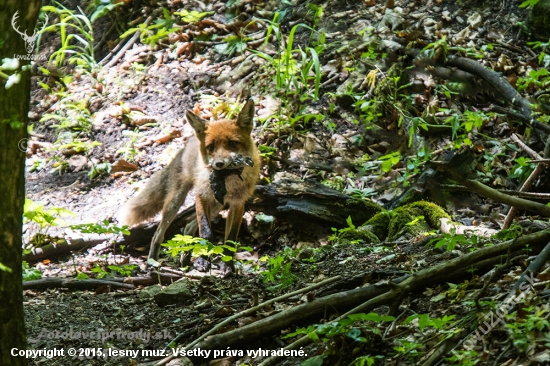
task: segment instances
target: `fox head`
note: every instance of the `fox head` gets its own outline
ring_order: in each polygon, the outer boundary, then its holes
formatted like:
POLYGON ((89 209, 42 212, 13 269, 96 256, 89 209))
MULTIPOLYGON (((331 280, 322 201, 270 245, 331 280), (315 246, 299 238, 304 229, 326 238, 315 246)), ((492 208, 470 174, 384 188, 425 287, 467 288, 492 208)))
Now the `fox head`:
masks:
POLYGON ((232 163, 231 153, 238 153, 248 157, 253 149, 254 143, 250 135, 253 127, 254 107, 253 99, 249 99, 244 106, 236 119, 234 120, 223 119, 214 121, 206 121, 190 111, 186 111, 186 116, 187 120, 193 128, 197 137, 200 142, 200 151, 205 164, 210 165, 213 169, 220 170, 224 169, 232 163))

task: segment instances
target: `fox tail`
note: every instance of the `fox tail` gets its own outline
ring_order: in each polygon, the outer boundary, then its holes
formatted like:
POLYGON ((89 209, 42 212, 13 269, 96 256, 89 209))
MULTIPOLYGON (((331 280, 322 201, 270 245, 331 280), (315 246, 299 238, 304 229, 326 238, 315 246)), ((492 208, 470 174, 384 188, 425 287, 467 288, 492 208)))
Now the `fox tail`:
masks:
POLYGON ((132 198, 122 206, 117 216, 118 221, 126 225, 132 226, 151 218, 161 211, 164 204, 165 192, 163 172, 159 172, 161 173, 153 175, 143 190, 136 196, 132 198))

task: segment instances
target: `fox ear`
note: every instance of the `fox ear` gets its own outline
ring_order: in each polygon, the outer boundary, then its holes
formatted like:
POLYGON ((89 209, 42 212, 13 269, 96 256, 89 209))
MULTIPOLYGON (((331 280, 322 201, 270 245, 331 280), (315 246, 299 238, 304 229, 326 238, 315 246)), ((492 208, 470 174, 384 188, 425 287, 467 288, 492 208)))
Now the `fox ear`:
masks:
POLYGON ((244 129, 248 131, 251 131, 253 127, 253 120, 255 112, 254 105, 254 101, 250 98, 243 107, 237 118, 237 124, 239 128, 244 129))
POLYGON ((193 128, 199 137, 200 137, 204 136, 205 132, 206 126, 207 121, 198 116, 192 112, 188 110, 186 112, 186 116, 187 120, 193 128))

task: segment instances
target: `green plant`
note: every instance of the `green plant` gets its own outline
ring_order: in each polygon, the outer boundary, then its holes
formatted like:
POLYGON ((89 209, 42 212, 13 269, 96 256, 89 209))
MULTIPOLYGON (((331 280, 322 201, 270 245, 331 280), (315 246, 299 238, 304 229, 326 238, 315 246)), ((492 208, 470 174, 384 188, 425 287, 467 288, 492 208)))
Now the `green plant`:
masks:
POLYGON ((421 167, 430 159, 430 155, 427 147, 425 145, 422 149, 417 152, 415 156, 410 156, 406 157, 406 169, 397 179, 398 183, 403 183, 405 187, 410 186, 410 178, 413 176, 421 173, 421 167))
POLYGON ((76 64, 87 70, 94 68, 97 64, 94 59, 93 36, 93 28, 90 20, 85 14, 79 6, 78 8, 80 15, 68 9, 58 2, 54 2, 55 6, 51 5, 43 6, 41 11, 53 13, 59 17, 59 22, 43 28, 39 33, 38 44, 40 43, 40 38, 44 32, 56 32, 60 37, 61 44, 59 49, 51 54, 49 61, 54 63, 58 67, 63 65, 67 55, 72 55, 68 61, 76 64), (76 33, 68 33, 71 28, 76 33))
POLYGON ((180 254, 189 252, 194 257, 204 256, 210 259, 215 255, 221 255, 222 261, 227 262, 233 260, 232 256, 224 254, 225 250, 232 252, 236 252, 239 248, 246 250, 253 250, 249 247, 239 247, 237 243, 228 241, 228 243, 233 243, 233 245, 225 244, 219 245, 215 245, 204 239, 187 235, 182 235, 178 234, 172 239, 161 245, 167 249, 167 253, 174 257, 179 256, 180 254))
MULTIPOLYGON (((97 275, 97 278, 103 278, 109 275, 113 275, 117 273, 123 276, 129 277, 132 271, 138 267, 138 266, 134 264, 116 265, 107 265, 106 267, 107 269, 104 268, 97 263, 94 263, 94 267, 91 271, 97 275)), ((85 279, 84 275, 78 279, 85 279)))
POLYGON ((52 119, 58 121, 57 125, 52 123, 51 127, 56 129, 58 133, 63 130, 70 130, 75 131, 90 132, 92 126, 91 121, 92 119, 90 111, 88 109, 88 104, 87 100, 69 100, 64 98, 59 101, 59 107, 55 114, 50 113, 44 114, 40 120, 41 123, 52 119))
POLYGON ((379 157, 379 160, 382 161, 381 166, 382 171, 385 173, 389 172, 394 165, 398 164, 401 158, 401 154, 397 151, 396 151, 389 154, 379 157))
POLYGON ((290 286, 297 280, 297 276, 292 273, 291 269, 292 263, 291 258, 294 258, 294 254, 291 248, 286 247, 283 252, 280 252, 276 257, 267 259, 267 270, 260 273, 263 278, 263 282, 273 282, 271 283, 279 282, 278 285, 272 286, 268 289, 272 291, 290 286))
POLYGON ((526 314, 521 317, 518 316, 517 311, 504 316, 507 320, 506 328, 510 330, 513 344, 517 351, 524 355, 530 347, 531 348, 535 347, 537 343, 546 341, 540 338, 540 335, 546 333, 550 330, 550 323, 548 320, 548 309, 545 305, 539 306, 532 305, 523 309, 526 314))
POLYGON ((71 150, 77 153, 87 153, 89 150, 102 145, 102 143, 95 141, 84 141, 80 139, 76 139, 66 143, 59 143, 59 139, 54 145, 54 149, 59 150, 71 150))
POLYGON ((517 83, 517 87, 518 91, 522 91, 528 89, 533 89, 537 90, 539 89, 546 90, 550 88, 550 72, 545 68, 541 68, 537 70, 530 70, 528 77, 522 77, 518 78, 517 83))
POLYGON ((59 207, 52 207, 47 210, 44 209, 44 205, 38 202, 33 201, 27 198, 24 205, 24 213, 23 215, 26 222, 31 221, 39 225, 41 229, 47 229, 52 226, 65 226, 66 222, 60 216, 76 216, 76 214, 69 210, 59 207))
POLYGON ((23 277, 23 281, 28 281, 37 280, 41 278, 42 278, 42 272, 37 269, 33 267, 30 267, 28 263, 24 260, 22 263, 22 268, 23 272, 22 277, 23 277))
POLYGON ((176 15, 180 16, 182 21, 186 23, 195 23, 199 21, 203 18, 209 15, 215 14, 215 12, 213 11, 204 12, 200 12, 193 10, 191 11, 183 10, 178 12, 174 12, 174 15, 176 15))
POLYGON ((140 152, 135 148, 135 144, 139 138, 143 137, 143 133, 140 133, 137 127, 134 131, 130 131, 126 130, 122 131, 122 135, 129 137, 129 139, 124 146, 116 151, 116 154, 124 154, 124 159, 131 162, 136 159, 135 158, 140 152))
POLYGON ((118 7, 124 5, 124 1, 112 0, 92 0, 86 9, 86 13, 91 13, 89 18, 92 23, 99 18, 106 15, 111 11, 112 11, 118 7))
MULTIPOLYGON (((180 30, 180 27, 174 27, 176 20, 172 18, 170 11, 162 7, 163 14, 163 18, 155 20, 154 24, 148 25, 145 23, 139 24, 138 27, 131 28, 122 34, 120 37, 122 39, 133 34, 138 31, 141 32, 140 39, 143 43, 148 44, 153 47, 160 41, 166 38, 171 34, 180 30)), ((179 15, 186 13, 186 15, 181 17, 194 17, 190 12, 185 11, 174 14, 179 15)))
POLYGON ((286 41, 286 47, 283 48, 283 36, 280 30, 279 19, 279 13, 276 13, 268 28, 266 40, 274 33, 277 39, 277 56, 273 57, 263 52, 255 50, 249 50, 254 54, 250 57, 256 56, 265 60, 266 74, 273 75, 274 93, 278 95, 281 101, 278 112, 271 117, 280 122, 284 121, 292 126, 302 120, 307 124, 311 119, 320 120, 324 117, 318 113, 311 113, 307 107, 308 102, 318 100, 321 75, 321 71, 319 59, 319 54, 323 49, 324 38, 319 39, 317 47, 293 48, 295 33, 300 27, 308 29, 313 33, 314 29, 304 24, 298 24, 292 27, 286 41))
POLYGON ((434 248, 438 249, 445 246, 447 251, 453 251, 457 244, 472 245, 476 246, 479 242, 479 237, 475 235, 472 235, 468 237, 464 234, 447 233, 449 234, 443 234, 443 238, 436 238, 429 241, 428 245, 435 243, 434 248))
POLYGON ((89 223, 73 225, 70 226, 71 229, 83 233, 106 234, 114 234, 118 235, 122 234, 126 235, 130 235, 129 227, 127 225, 121 226, 111 223, 106 219, 99 223, 89 223))
POLYGON ((107 162, 103 162, 105 163, 96 164, 92 165, 92 166, 88 174, 91 179, 94 179, 100 176, 104 175, 108 175, 111 171, 111 164, 107 162))
POLYGON ((480 360, 479 356, 477 351, 472 350, 452 350, 452 356, 446 359, 447 361, 451 362, 455 365, 466 366, 472 366, 477 364, 480 360))
POLYGON ((231 57, 234 53, 241 54, 246 50, 247 46, 247 41, 251 40, 250 38, 235 34, 226 37, 222 39, 223 43, 218 44, 214 46, 214 50, 219 53, 231 57))
POLYGON ((511 170, 508 178, 513 179, 517 179, 521 183, 525 181, 529 176, 534 169, 535 169, 536 165, 535 163, 531 163, 531 159, 524 157, 519 157, 513 160, 516 164, 511 170))
MULTIPOLYGON (((289 338, 301 335, 306 335, 312 340, 318 342, 323 342, 329 346, 322 356, 326 357, 340 351, 344 357, 349 355, 346 350, 354 347, 342 347, 342 350, 334 349, 336 345, 344 343, 348 340, 360 344, 373 344, 374 339, 381 337, 381 332, 377 325, 383 322, 391 322, 396 319, 391 316, 386 316, 375 313, 361 313, 349 315, 347 318, 341 320, 325 324, 312 325, 306 328, 300 328, 284 337, 289 338)), ((372 365, 376 359, 380 359, 384 356, 372 356, 368 355, 355 358, 350 365, 372 365)))
POLYGON ((519 5, 520 8, 533 7, 541 0, 527 0, 523 2, 519 5))

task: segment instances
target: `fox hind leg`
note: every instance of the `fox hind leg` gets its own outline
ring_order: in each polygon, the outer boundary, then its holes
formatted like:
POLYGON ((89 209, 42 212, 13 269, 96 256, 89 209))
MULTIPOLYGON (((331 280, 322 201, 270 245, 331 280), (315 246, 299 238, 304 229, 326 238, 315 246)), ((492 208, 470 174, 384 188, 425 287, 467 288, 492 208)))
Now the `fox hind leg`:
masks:
POLYGON ((183 204, 186 196, 191 187, 184 186, 179 188, 175 194, 166 198, 162 213, 162 217, 158 227, 152 240, 152 241, 148 258, 151 258, 157 260, 159 255, 160 247, 163 242, 166 231, 176 216, 179 209, 183 204))

